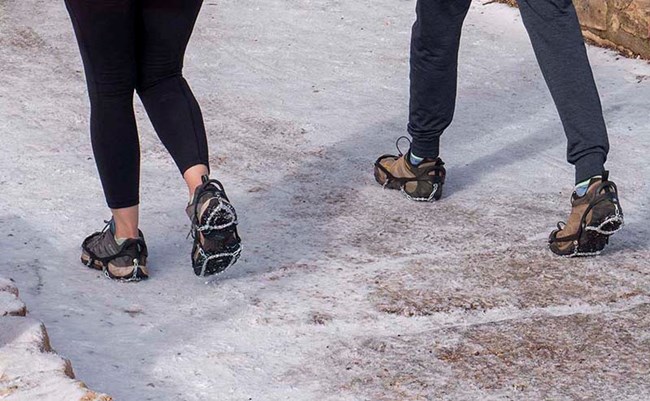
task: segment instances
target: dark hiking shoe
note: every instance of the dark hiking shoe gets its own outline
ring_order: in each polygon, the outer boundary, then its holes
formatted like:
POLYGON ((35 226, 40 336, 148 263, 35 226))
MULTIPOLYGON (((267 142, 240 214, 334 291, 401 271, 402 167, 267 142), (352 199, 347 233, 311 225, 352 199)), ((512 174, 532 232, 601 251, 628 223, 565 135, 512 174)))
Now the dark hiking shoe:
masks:
POLYGON ((402 154, 399 148, 399 140, 407 137, 402 137, 397 141, 398 155, 385 155, 380 157, 375 163, 374 173, 376 181, 385 188, 400 190, 407 198, 416 201, 430 202, 441 198, 446 175, 446 171, 444 167, 444 162, 439 158, 433 159, 429 158, 425 159, 417 166, 412 165, 410 161, 410 149, 406 154, 402 154))
POLYGON ((557 255, 572 257, 577 256, 589 256, 598 255, 608 243, 609 237, 621 229, 624 223, 624 216, 619 202, 616 184, 608 180, 608 172, 606 171, 601 178, 594 178, 590 181, 588 189, 584 196, 580 197, 574 192, 571 199, 572 210, 567 223, 562 222, 558 223, 558 229, 552 232, 549 239, 549 248, 557 255))
POLYGON ((192 223, 191 235, 195 238, 191 256, 193 269, 196 275, 202 277, 221 273, 237 262, 241 253, 241 240, 237 231, 238 220, 236 212, 229 200, 221 183, 216 180, 212 180, 207 176, 202 177, 203 184, 196 189, 192 202, 187 206, 186 211, 192 223))
POLYGON ((142 232, 139 232, 140 238, 128 239, 120 245, 116 242, 111 219, 101 232, 96 232, 85 239, 82 244, 82 252, 81 259, 82 263, 91 268, 103 271, 108 278, 125 281, 137 281, 148 278, 148 274, 146 266, 148 253, 142 232))

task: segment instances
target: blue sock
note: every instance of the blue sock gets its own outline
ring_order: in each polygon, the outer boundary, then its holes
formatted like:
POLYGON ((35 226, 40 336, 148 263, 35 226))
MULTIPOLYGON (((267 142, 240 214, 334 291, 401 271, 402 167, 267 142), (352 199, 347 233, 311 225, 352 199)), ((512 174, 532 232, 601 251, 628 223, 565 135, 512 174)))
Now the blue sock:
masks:
POLYGON ((593 178, 603 178, 600 176, 595 176, 588 179, 577 184, 575 188, 575 192, 578 197, 581 197, 585 195, 589 187, 589 184, 593 178))
POLYGON ((417 166, 425 159, 417 156, 412 153, 409 153, 409 159, 410 163, 414 166, 417 166))

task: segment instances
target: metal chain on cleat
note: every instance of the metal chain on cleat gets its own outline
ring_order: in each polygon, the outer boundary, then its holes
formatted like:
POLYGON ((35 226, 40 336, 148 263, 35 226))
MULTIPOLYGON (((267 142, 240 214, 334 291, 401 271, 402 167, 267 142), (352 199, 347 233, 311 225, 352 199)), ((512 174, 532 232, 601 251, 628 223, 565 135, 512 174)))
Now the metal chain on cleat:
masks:
POLYGON ((199 249, 199 253, 203 259, 202 263, 202 267, 200 276, 205 278, 205 273, 209 262, 216 259, 225 259, 226 257, 230 257, 230 262, 217 273, 215 274, 220 274, 229 268, 236 263, 239 258, 241 254, 242 248, 240 245, 238 249, 233 252, 227 252, 216 254, 210 255, 205 252, 202 248, 199 249))
POLYGON ((238 224, 237 216, 233 206, 228 202, 224 202, 224 199, 220 197, 216 197, 219 199, 219 204, 211 212, 207 219, 206 218, 207 223, 202 226, 197 226, 196 230, 199 232, 203 232, 216 230, 216 231, 224 229, 238 224), (225 212, 225 217, 231 220, 224 224, 218 225, 211 225, 210 223, 216 216, 219 212, 225 212))
POLYGON ((437 192, 439 188, 439 184, 435 183, 437 184, 433 184, 433 189, 430 195, 426 198, 422 198, 414 197, 408 194, 405 190, 405 185, 401 185, 401 191, 404 196, 408 199, 413 201, 424 202, 433 202, 435 197, 435 193, 437 192))

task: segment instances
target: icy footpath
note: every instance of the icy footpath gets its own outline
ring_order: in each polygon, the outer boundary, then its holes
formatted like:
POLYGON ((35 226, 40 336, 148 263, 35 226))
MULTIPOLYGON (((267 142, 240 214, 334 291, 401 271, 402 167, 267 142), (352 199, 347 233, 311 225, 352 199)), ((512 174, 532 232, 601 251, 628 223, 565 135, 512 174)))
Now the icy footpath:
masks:
POLYGON ((297 401, 535 400, 650 401, 650 186, 648 182, 650 64, 589 46, 611 136, 612 150, 608 165, 619 188, 627 223, 600 258, 567 260, 548 253, 545 240, 557 221, 567 218, 574 174, 565 160, 565 141, 561 126, 517 10, 473 0, 462 39, 457 119, 443 138, 449 180, 443 200, 433 205, 411 204, 396 191, 385 191, 373 181, 371 166, 377 156, 392 151, 396 137, 404 133, 408 110, 408 48, 415 1, 250 0, 206 1, 188 50, 186 75, 202 107, 211 146, 216 177, 223 182, 240 215, 245 251, 237 266, 208 285, 196 278, 188 265, 190 249, 184 182, 137 102, 142 152, 142 228, 149 244, 151 280, 134 285, 113 282, 79 263, 79 244, 108 218, 88 136, 88 101, 79 52, 63 2, 50 0, 0 1, 0 276, 15 278, 32 317, 44 322, 55 348, 70 359, 80 380, 120 401, 297 401))
POLYGON ((111 401, 111 397, 90 391, 82 382, 76 380, 69 360, 61 357, 52 350, 46 329, 42 322, 28 317, 25 304, 20 300, 18 290, 13 281, 0 277, 0 400, 17 401, 59 400, 64 401, 111 401))

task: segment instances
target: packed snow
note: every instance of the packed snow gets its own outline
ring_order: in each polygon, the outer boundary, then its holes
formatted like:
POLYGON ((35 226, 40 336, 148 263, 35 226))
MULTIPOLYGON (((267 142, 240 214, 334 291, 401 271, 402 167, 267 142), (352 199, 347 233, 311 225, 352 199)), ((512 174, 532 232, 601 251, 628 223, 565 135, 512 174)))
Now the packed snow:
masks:
POLYGON ((650 219, 647 154, 650 147, 650 64, 590 46, 589 50, 611 136, 610 171, 617 185, 628 224, 599 258, 573 260, 554 257, 546 248, 545 240, 557 221, 567 217, 574 173, 565 160, 565 137, 516 9, 474 1, 463 32, 457 118, 443 138, 443 154, 449 171, 443 201, 420 205, 373 183, 372 164, 377 156, 394 150, 394 140, 405 133, 408 97, 408 47, 415 2, 383 0, 206 0, 188 51, 185 74, 202 107, 209 134, 215 178, 222 179, 239 214, 244 253, 239 263, 225 274, 206 283, 191 273, 184 183, 137 102, 142 148, 142 228, 149 244, 151 280, 137 284, 115 283, 79 264, 79 245, 85 236, 102 227, 108 217, 88 140, 89 110, 80 58, 63 1, 0 0, 0 276, 14 278, 33 317, 46 323, 53 348, 72 361, 77 377, 91 388, 125 401, 270 400, 480 400, 533 399, 650 400, 648 377, 650 362, 650 219))

